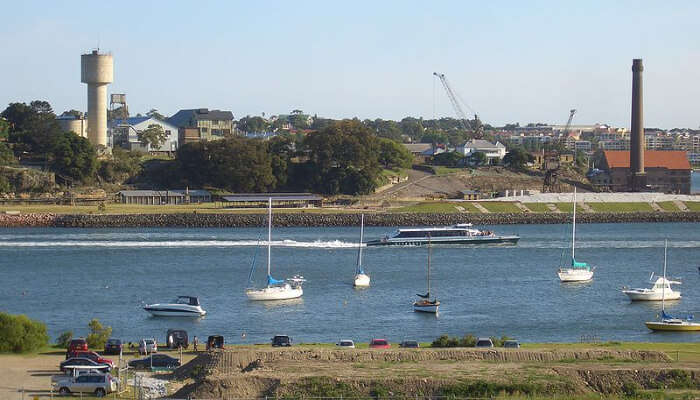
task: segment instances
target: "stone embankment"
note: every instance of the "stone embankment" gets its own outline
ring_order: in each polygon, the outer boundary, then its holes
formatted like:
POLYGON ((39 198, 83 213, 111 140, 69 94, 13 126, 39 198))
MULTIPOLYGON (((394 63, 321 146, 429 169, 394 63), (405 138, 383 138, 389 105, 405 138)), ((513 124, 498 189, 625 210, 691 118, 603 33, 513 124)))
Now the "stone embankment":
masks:
MULTIPOLYGON (((257 227, 265 224, 266 218, 265 214, 220 214, 185 213, 181 214, 136 214, 132 215, 96 214, 73 215, 39 214, 8 215, 0 213, 0 227, 76 227, 80 228, 123 227, 192 227, 199 228, 218 227, 222 228, 239 227, 257 227)), ((476 225, 522 224, 558 224, 570 222, 570 216, 564 213, 512 214, 508 213, 470 214, 373 213, 365 215, 365 226, 422 226, 449 225, 457 223, 472 223, 476 225)), ((700 212, 634 212, 632 213, 583 213, 576 216, 579 223, 631 223, 654 222, 700 222, 700 212)), ((360 214, 332 214, 290 213, 288 214, 276 214, 274 224, 279 227, 327 227, 356 226, 360 224, 360 214)))

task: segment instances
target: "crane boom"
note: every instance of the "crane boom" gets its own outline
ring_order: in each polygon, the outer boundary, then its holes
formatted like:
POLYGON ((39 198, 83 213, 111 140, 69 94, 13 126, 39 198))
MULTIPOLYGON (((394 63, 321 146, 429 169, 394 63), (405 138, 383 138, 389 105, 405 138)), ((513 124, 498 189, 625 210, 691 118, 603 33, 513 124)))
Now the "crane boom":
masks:
POLYGON ((576 109, 572 109, 571 108, 569 117, 564 129, 563 134, 564 138, 566 138, 574 116, 577 110, 576 109))
POLYGON ((466 115, 458 101, 456 96, 454 92, 449 84, 445 75, 435 72, 434 71, 433 75, 439 78, 456 113, 464 128, 464 129, 471 130, 472 128, 466 115))

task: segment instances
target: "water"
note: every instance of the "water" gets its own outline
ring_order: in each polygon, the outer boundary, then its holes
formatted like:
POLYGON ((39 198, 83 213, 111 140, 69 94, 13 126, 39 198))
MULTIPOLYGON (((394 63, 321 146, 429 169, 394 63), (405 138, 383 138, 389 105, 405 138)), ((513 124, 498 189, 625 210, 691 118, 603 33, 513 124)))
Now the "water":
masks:
POLYGON ((692 171, 691 174, 691 194, 700 194, 700 171, 692 171))
MULTIPOLYGON (((700 341, 700 333, 651 333, 642 323, 655 319, 661 304, 630 303, 620 291, 620 286, 649 286, 650 271, 662 272, 663 238, 669 238, 669 275, 683 278, 683 300, 666 306, 672 312, 699 311, 700 299, 700 231, 697 224, 580 224, 577 234, 577 258, 597 267, 594 281, 587 284, 560 284, 555 273, 563 250, 570 247, 570 225, 522 225, 486 227, 502 233, 516 233, 523 237, 517 246, 433 248, 433 289, 442 303, 439 317, 412 312, 413 294, 425 292, 426 247, 375 247, 364 250, 364 264, 372 279, 372 288, 357 291, 351 287, 359 228, 274 228, 273 277, 282 278, 301 272, 308 280, 303 298, 285 303, 249 302, 244 295, 250 264, 264 229, 0 229, 0 311, 23 313, 45 322, 53 338, 66 329, 83 336, 92 317, 114 328, 114 336, 130 342, 147 336, 163 340, 167 328, 182 328, 201 338, 220 333, 231 343, 265 343, 275 334, 287 334, 302 342, 332 342, 344 337, 366 342, 371 338, 432 340, 441 334, 508 335, 524 341, 578 341, 582 335, 596 335, 602 340, 664 341, 700 341), (179 295, 198 295, 209 315, 200 320, 153 318, 140 308, 146 303, 168 301, 179 295)), ((265 248, 258 249, 256 280, 261 285, 265 274, 265 248)), ((366 228, 366 239, 377 238, 389 228, 366 228)))

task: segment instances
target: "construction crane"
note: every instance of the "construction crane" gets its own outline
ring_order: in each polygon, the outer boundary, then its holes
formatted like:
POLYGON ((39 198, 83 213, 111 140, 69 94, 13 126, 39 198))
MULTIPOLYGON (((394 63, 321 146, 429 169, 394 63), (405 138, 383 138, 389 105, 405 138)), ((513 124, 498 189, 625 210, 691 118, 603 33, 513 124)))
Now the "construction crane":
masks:
POLYGON ((478 117, 475 113, 475 121, 477 128, 475 129, 469 121, 467 115, 462 108, 458 99, 458 95, 452 88, 444 74, 434 72, 433 75, 438 77, 445 90, 459 121, 464 129, 472 132, 472 136, 476 138, 481 138, 483 135, 483 129, 478 129, 481 125, 478 120, 478 117))
MULTIPOLYGON (((559 171, 561 166, 560 159, 560 155, 557 151, 553 151, 545 156, 543 153, 543 159, 542 168, 544 171, 543 193, 551 192, 560 192, 561 190, 559 179, 559 171)), ((569 117, 565 126, 561 138, 566 139, 574 116, 577 110, 572 108, 570 111, 569 117)))

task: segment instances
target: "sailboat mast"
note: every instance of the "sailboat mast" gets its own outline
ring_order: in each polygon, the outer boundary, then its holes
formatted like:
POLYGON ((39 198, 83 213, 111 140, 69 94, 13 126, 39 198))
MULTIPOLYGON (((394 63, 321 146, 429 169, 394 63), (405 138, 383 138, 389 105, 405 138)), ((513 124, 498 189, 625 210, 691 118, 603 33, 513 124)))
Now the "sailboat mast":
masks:
POLYGON ((267 273, 268 277, 270 276, 271 260, 271 237, 272 215, 272 209, 271 211, 272 203, 271 198, 272 197, 268 198, 268 238, 267 243, 268 241, 267 252, 267 273))
POLYGON ((357 272, 358 274, 361 269, 362 263, 362 247, 363 241, 364 221, 364 214, 361 214, 361 231, 360 240, 358 246, 358 253, 357 268, 357 272))
POLYGON ((666 277, 667 257, 667 239, 665 239, 664 258, 663 278, 664 280, 662 288, 662 312, 666 310, 664 308, 665 296, 666 277))
POLYGON ((430 236, 428 236, 428 258, 427 279, 427 288, 428 302, 430 299, 430 282, 431 262, 431 255, 432 251, 431 240, 430 236))
POLYGON ((575 238, 576 228, 575 230, 576 222, 576 187, 574 187, 573 202, 573 214, 572 235, 572 260, 575 260, 575 238))

